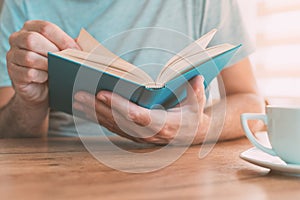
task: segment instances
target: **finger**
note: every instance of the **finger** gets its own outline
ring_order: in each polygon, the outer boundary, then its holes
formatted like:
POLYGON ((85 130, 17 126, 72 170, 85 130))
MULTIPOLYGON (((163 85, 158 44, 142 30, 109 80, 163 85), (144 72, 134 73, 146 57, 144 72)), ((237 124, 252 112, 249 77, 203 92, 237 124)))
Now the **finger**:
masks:
POLYGON ((61 50, 63 50, 69 48, 73 48, 80 49, 80 48, 77 44, 73 38, 72 38, 56 25, 52 23, 45 21, 37 20, 33 20, 31 21, 27 21, 24 25, 24 29, 31 31, 38 32, 53 43, 61 50))
POLYGON ((44 71, 35 69, 34 68, 30 68, 19 66, 13 63, 10 63, 8 66, 8 71, 11 78, 13 82, 18 84, 22 84, 27 83, 25 84, 32 83, 45 83, 48 79, 48 73, 44 71))
POLYGON ((84 92, 77 92, 74 97, 76 101, 75 107, 76 105, 77 107, 75 108, 81 111, 88 111, 88 112, 91 117, 93 115, 94 117, 103 116, 109 121, 112 123, 114 122, 114 118, 113 115, 112 110, 103 103, 96 99, 94 95, 84 92))
MULTIPOLYGON (((107 117, 107 115, 102 113, 96 114, 95 110, 89 106, 86 105, 75 101, 73 105, 74 108, 80 111, 85 113, 87 119, 88 119, 97 123, 98 123, 106 128, 112 132, 117 134, 123 137, 139 143, 144 142, 142 139, 138 138, 126 133, 112 120, 107 120, 111 117, 107 117)), ((107 111, 104 111, 107 113, 111 113, 111 110, 107 107, 106 106, 107 111)), ((103 108, 102 111, 104 110, 103 108)))
POLYGON ((134 132, 134 136, 142 138, 151 138, 162 129, 166 121, 167 112, 163 110, 151 110, 141 107, 114 93, 106 91, 102 91, 97 94, 97 98, 113 109, 113 111, 119 113, 127 119, 126 124, 121 124, 125 132, 129 133, 134 132), (129 127, 128 123, 133 131, 129 132, 127 131, 129 127))
POLYGON ((11 47, 13 47, 35 52, 43 56, 47 57, 48 52, 56 52, 60 50, 56 45, 39 33, 31 31, 30 32, 26 31, 23 30, 12 34, 9 39, 9 40, 11 47))
POLYGON ((77 102, 76 102, 75 106, 81 106, 79 107, 75 107, 79 110, 84 112, 90 116, 96 118, 94 119, 101 117, 99 116, 103 116, 109 123, 116 123, 113 121, 115 121, 112 110, 106 105, 102 102, 96 99, 94 95, 84 92, 77 92, 74 97, 77 102))
POLYGON ((83 92, 79 92, 75 95, 75 99, 80 101, 74 103, 74 108, 80 111, 84 112, 87 118, 102 125, 112 132, 117 133, 122 136, 134 141, 139 142, 157 144, 166 144, 169 142, 165 138, 158 136, 158 134, 148 137, 144 137, 134 132, 139 128, 142 128, 144 135, 153 135, 153 133, 149 134, 145 133, 148 131, 141 127, 132 126, 133 124, 129 126, 125 126, 133 122, 127 119, 121 114, 112 110, 105 104, 96 99, 95 100, 93 95, 83 92), (134 130, 130 129, 134 127, 134 130), (94 107, 95 104, 95 109, 94 107))
POLYGON ((147 109, 137 105, 118 95, 114 93, 106 91, 102 91, 97 94, 97 99, 101 101, 114 110, 120 113, 128 119, 132 120, 132 121, 141 126, 146 126, 150 124, 151 122, 150 110, 147 109))
MULTIPOLYGON (((113 126, 117 126, 119 130, 133 137, 140 138, 146 138, 151 137, 158 132, 154 130, 160 130, 162 126, 157 125, 157 121, 155 124, 148 124, 152 127, 145 123, 140 123, 141 119, 133 120, 128 117, 128 114, 124 114, 113 109, 109 106, 105 104, 97 99, 95 101, 95 96, 84 92, 78 92, 75 96, 76 101, 78 101, 83 107, 78 109, 84 110, 84 108, 88 108, 90 113, 96 113, 99 120, 103 119, 106 122, 100 121, 100 123, 105 124, 109 129, 113 131, 113 126)), ((158 121, 159 122, 163 121, 160 118, 158 121)), ((93 117, 92 115, 89 116, 93 117)))
POLYGON ((75 94, 74 99, 82 104, 90 107, 93 108, 95 107, 95 96, 87 92, 81 91, 80 91, 75 94))
POLYGON ((190 79, 189 84, 187 87, 187 97, 185 101, 182 103, 185 105, 191 105, 196 104, 201 107, 205 105, 205 100, 206 102, 205 96, 204 83, 203 85, 204 78, 201 76, 195 76, 191 81, 190 79))
POLYGON ((147 143, 159 145, 164 145, 169 143, 170 142, 164 139, 165 138, 160 138, 156 136, 152 136, 154 137, 142 138, 140 139, 143 140, 144 143, 147 143))
POLYGON ((79 92, 75 94, 75 100, 79 102, 77 103, 80 103, 83 110, 88 112, 90 116, 95 115, 99 118, 100 116, 106 118, 104 119, 110 123, 110 124, 114 124, 118 121, 120 113, 116 111, 114 111, 108 106, 101 101, 100 101, 97 99, 95 99, 95 96, 91 94, 84 92, 79 92))
POLYGON ((74 101, 73 106, 73 108, 79 111, 84 113, 86 117, 91 120, 91 121, 96 122, 98 123, 97 116, 95 110, 91 107, 90 107, 87 105, 80 103, 82 102, 74 101))
MULTIPOLYGON (((148 142, 147 140, 149 139, 147 138, 141 138, 136 135, 134 130, 127 130, 129 129, 124 130, 116 123, 115 122, 111 123, 111 122, 106 120, 108 119, 103 115, 98 115, 98 123, 100 124, 112 132, 117 134, 123 137, 139 143, 152 143, 154 142, 149 142, 150 141, 159 140, 154 138, 152 140, 150 137, 148 142)), ((120 115, 118 116, 114 116, 115 118, 117 117, 118 119, 117 121, 120 123, 124 124, 129 121, 122 116, 120 115)), ((90 116, 87 116, 88 119, 90 119, 90 116)))
POLYGON ((17 65, 26 67, 31 68, 33 68, 41 70, 48 71, 48 67, 47 58, 36 53, 31 51, 28 51, 23 49, 13 48, 8 53, 7 59, 9 64, 9 62, 11 62, 17 65))

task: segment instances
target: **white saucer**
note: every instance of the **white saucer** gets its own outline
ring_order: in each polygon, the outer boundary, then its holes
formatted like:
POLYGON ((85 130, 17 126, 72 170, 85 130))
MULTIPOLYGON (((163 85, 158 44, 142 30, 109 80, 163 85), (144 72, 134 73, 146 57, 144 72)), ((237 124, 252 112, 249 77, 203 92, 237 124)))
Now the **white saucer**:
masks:
POLYGON ((269 154, 263 152, 255 147, 253 147, 241 153, 240 156, 242 159, 256 165, 266 168, 270 169, 273 171, 282 173, 286 173, 292 175, 300 176, 300 165, 293 164, 289 164, 285 162, 278 157, 269 155, 269 154))

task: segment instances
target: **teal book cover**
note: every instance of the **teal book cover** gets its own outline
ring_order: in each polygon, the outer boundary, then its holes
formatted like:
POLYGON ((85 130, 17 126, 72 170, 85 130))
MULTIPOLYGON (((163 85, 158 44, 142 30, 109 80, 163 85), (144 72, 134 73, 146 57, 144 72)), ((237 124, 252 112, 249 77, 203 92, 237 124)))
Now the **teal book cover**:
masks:
POLYGON ((203 75, 205 87, 207 87, 210 83, 222 70, 234 55, 241 45, 238 45, 208 60, 196 67, 192 67, 191 69, 172 79, 167 82, 160 88, 149 88, 146 86, 106 72, 63 57, 52 53, 48 53, 49 93, 49 103, 51 108, 60 111, 73 114, 72 107, 74 94, 78 91, 86 91, 96 95, 101 90, 105 90, 112 91, 133 102, 143 107, 152 109, 162 107, 166 109, 173 107, 184 99, 186 95, 186 87, 187 81, 198 75, 203 75))

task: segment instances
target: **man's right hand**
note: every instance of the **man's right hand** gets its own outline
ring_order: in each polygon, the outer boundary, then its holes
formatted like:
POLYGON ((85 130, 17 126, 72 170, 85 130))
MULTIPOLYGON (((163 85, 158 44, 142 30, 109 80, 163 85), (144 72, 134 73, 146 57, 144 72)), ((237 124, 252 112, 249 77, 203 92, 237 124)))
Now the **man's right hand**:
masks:
POLYGON ((79 48, 75 41, 57 26, 51 23, 44 21, 27 21, 21 30, 12 34, 9 39, 11 47, 7 54, 7 64, 8 72, 13 84, 13 92, 11 88, 0 88, 1 96, 0 102, 2 107, 0 114, 0 137, 40 137, 46 135, 48 131, 48 118, 49 114, 48 101, 48 87, 47 83, 48 77, 48 73, 47 52, 56 52, 68 48, 79 48), (8 124, 12 124, 13 121, 14 126, 8 126, 8 124))
POLYGON ((47 85, 48 75, 47 52, 56 52, 68 48, 79 48, 75 41, 57 26, 49 22, 43 21, 35 21, 27 21, 21 30, 12 34, 9 39, 9 42, 11 47, 7 54, 7 66, 10 77, 12 81, 15 92, 15 97, 19 100, 25 103, 25 105, 35 108, 42 105, 45 107, 48 106, 48 87, 47 85))

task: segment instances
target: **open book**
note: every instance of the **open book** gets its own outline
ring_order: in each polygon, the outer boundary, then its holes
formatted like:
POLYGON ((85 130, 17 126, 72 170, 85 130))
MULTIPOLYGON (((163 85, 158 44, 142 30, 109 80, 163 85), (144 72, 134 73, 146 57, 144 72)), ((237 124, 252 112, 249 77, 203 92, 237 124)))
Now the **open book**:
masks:
POLYGON ((155 81, 145 72, 141 69, 119 57, 110 51, 102 45, 85 30, 83 28, 78 37, 77 42, 82 50, 68 49, 54 53, 48 52, 49 87, 50 107, 72 114, 72 103, 74 94, 81 89, 95 94, 101 90, 107 90, 115 92, 124 97, 144 107, 149 108, 160 105, 166 108, 173 107, 185 97, 185 83, 192 78, 199 74, 204 77, 206 86, 215 78, 228 62, 240 46, 234 46, 230 44, 223 44, 207 48, 206 47, 216 33, 215 29, 211 31, 189 45, 168 61, 164 66, 155 81))

